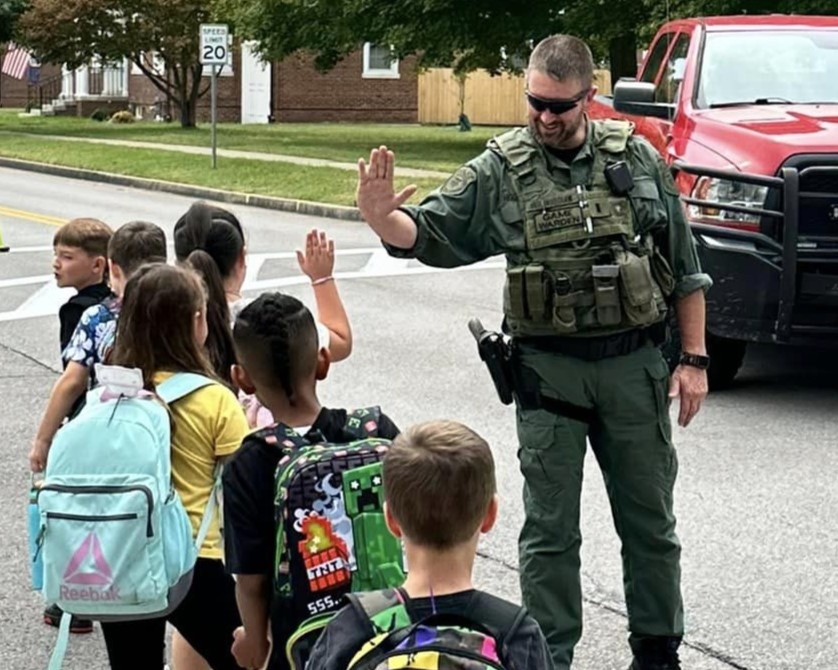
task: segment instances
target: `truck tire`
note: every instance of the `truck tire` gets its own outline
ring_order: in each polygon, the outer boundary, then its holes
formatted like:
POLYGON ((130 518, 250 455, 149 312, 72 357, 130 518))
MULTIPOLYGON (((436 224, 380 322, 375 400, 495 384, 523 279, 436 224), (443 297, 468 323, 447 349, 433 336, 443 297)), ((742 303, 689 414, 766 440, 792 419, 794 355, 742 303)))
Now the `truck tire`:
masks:
POLYGON ((707 348, 711 361, 708 371, 708 383, 711 391, 729 388, 732 384, 743 363, 748 342, 719 337, 707 332, 707 348))

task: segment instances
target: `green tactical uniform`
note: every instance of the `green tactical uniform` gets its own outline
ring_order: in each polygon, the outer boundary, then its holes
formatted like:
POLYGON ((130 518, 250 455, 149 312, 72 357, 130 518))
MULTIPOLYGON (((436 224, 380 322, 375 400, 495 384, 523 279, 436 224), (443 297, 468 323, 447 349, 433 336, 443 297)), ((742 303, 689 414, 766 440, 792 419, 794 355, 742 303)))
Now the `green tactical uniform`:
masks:
POLYGON ((418 205, 403 208, 417 223, 418 237, 412 250, 387 247, 393 256, 414 257, 433 267, 458 267, 501 253, 507 257, 507 279, 504 291, 505 330, 513 336, 517 364, 534 378, 541 394, 594 410, 598 419, 590 425, 543 409, 516 408, 526 519, 519 538, 521 581, 524 602, 545 632, 557 669, 569 668, 582 628, 579 510, 584 456, 588 437, 604 476, 617 532, 621 538, 626 601, 633 648, 646 636, 681 636, 683 629, 683 609, 680 591, 680 549, 671 505, 677 466, 669 416, 668 370, 652 333, 661 331, 668 303, 712 284, 702 272, 672 177, 657 153, 645 140, 633 136, 631 124, 619 121, 589 122, 585 143, 569 166, 538 144, 526 128, 516 129, 491 140, 486 151, 459 169, 445 184, 418 205), (613 194, 604 176, 606 165, 626 160, 634 181, 627 197, 613 194))

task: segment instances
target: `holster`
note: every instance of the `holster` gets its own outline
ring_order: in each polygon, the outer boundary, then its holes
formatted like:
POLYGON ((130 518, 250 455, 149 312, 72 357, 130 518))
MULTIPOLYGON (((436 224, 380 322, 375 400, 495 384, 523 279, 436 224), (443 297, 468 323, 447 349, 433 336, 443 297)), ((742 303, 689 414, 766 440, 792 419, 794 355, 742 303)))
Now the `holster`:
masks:
POLYGON ((501 333, 487 331, 479 320, 474 319, 469 322, 469 328, 477 342, 480 357, 486 364, 501 402, 507 405, 516 400, 519 407, 525 410, 541 409, 585 423, 590 424, 596 420, 596 414, 594 410, 541 394, 538 375, 531 369, 522 364, 517 347, 501 333))

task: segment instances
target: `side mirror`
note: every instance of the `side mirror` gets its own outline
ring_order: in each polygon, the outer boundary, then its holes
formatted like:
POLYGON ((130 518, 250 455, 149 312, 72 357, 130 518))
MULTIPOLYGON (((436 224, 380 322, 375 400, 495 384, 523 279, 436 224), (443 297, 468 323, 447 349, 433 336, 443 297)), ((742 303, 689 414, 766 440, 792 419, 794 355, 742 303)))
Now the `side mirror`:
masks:
POLYGON ((641 82, 631 79, 620 79, 615 86, 613 93, 613 103, 614 109, 626 114, 655 117, 669 120, 674 117, 676 109, 674 104, 659 103, 655 102, 655 87, 654 83, 641 82))

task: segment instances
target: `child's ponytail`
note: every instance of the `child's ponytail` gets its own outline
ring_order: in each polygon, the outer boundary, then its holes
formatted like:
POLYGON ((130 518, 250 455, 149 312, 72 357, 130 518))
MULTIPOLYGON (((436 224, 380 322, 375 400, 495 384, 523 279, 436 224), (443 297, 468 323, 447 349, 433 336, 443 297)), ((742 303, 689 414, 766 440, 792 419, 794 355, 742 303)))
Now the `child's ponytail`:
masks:
POLYGON ((196 249, 190 253, 186 261, 202 278, 207 290, 207 317, 208 335, 205 346, 207 354, 218 377, 232 388, 231 367, 236 361, 230 323, 231 317, 219 269, 213 258, 202 249, 196 249))

